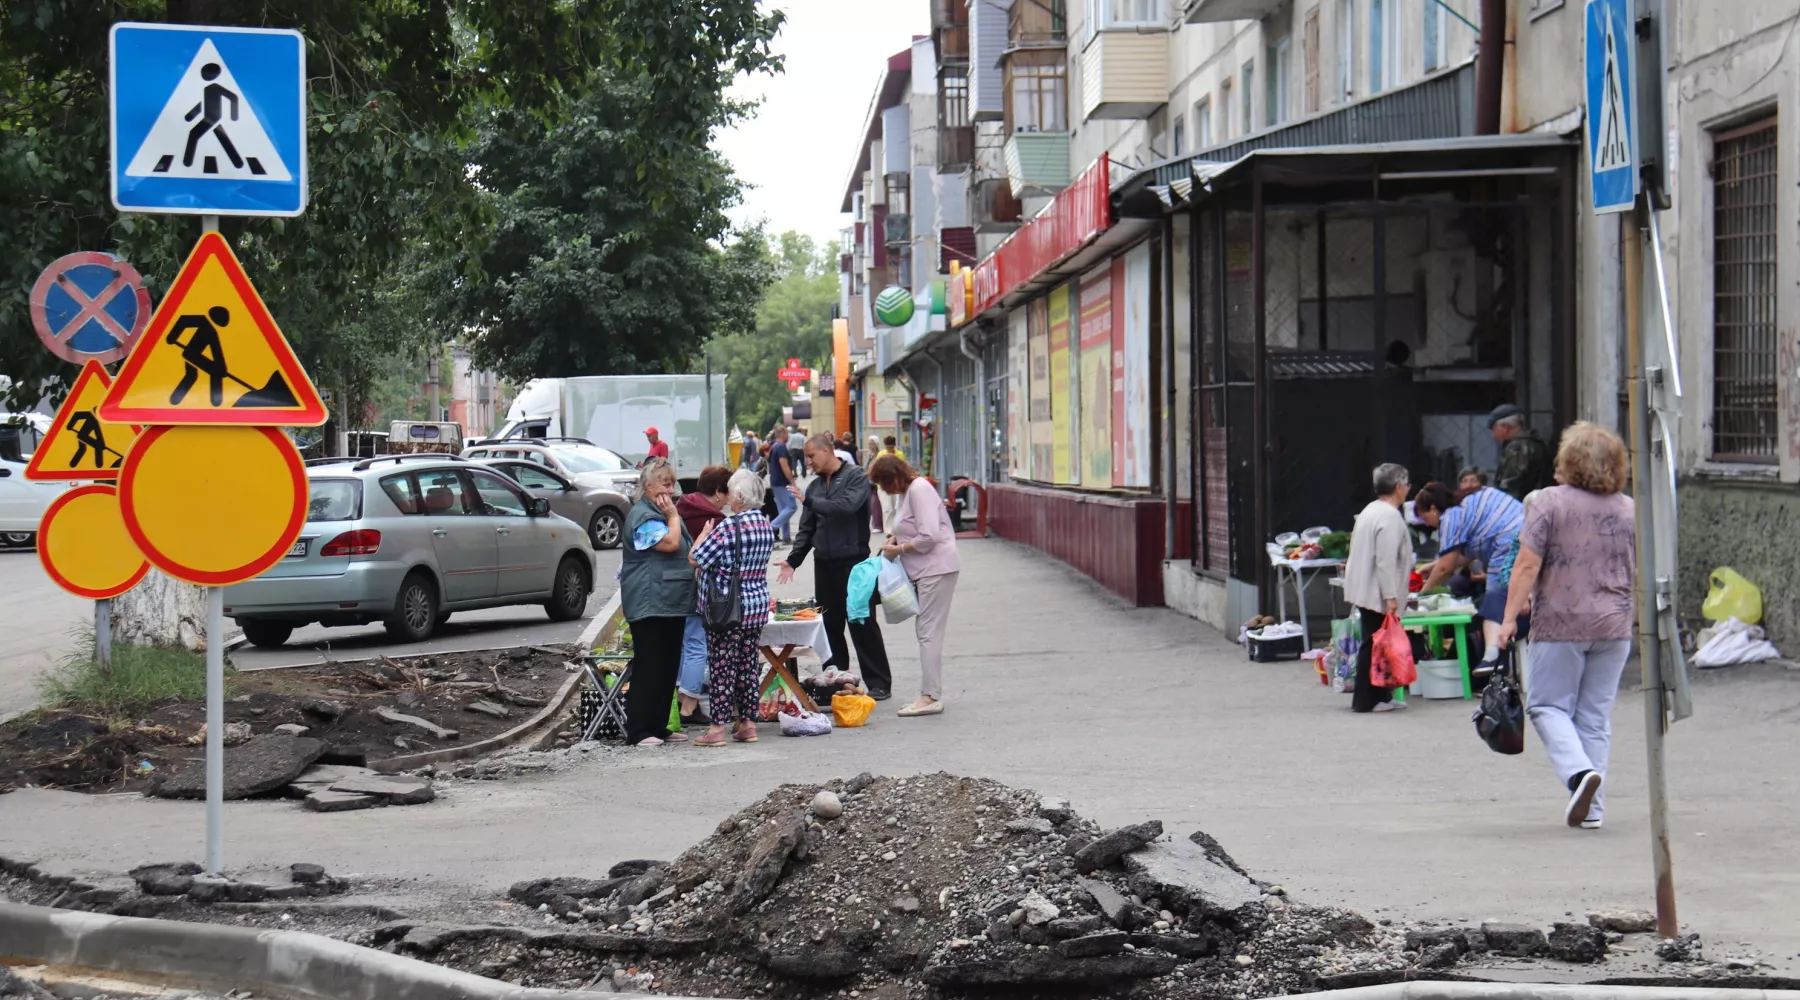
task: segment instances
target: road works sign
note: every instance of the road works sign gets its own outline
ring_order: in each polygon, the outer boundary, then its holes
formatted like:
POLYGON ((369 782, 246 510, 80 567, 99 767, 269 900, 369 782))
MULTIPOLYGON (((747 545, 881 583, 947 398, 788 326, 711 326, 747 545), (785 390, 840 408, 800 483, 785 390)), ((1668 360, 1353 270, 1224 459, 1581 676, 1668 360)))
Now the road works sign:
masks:
POLYGON ((122 211, 255 216, 297 216, 305 209, 306 191, 304 42, 298 31, 138 23, 118 23, 111 30, 110 87, 113 203, 122 211))
POLYGON ((1628 0, 1587 0, 1585 29, 1586 129, 1593 208, 1598 214, 1632 209, 1639 191, 1635 130, 1637 126, 1635 102, 1636 91, 1635 37, 1628 0))
POLYGON ((96 411, 113 382, 98 361, 89 361, 56 414, 51 428, 34 452, 24 472, 25 479, 36 481, 116 481, 125 456, 138 436, 138 429, 131 425, 103 421, 96 411))
POLYGON ((105 420, 158 425, 318 426, 328 419, 324 404, 222 235, 211 231, 201 237, 100 407, 100 414, 105 420))
POLYGON ((150 295, 140 274, 130 264, 109 253, 86 251, 66 255, 49 264, 34 284, 29 297, 29 312, 39 338, 55 356, 78 365, 91 359, 106 365, 123 358, 141 335, 151 316, 150 295))

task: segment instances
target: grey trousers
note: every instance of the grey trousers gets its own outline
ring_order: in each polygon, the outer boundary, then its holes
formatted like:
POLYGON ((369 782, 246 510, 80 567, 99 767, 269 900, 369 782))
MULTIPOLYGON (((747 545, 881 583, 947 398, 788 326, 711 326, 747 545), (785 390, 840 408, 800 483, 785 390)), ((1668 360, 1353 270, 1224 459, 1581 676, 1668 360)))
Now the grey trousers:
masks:
POLYGON ((921 694, 934 700, 943 700, 942 672, 943 648, 953 596, 959 574, 954 572, 920 578, 913 581, 919 604, 919 611, 915 618, 915 634, 920 647, 921 679, 921 694))
MULTIPOLYGON (((1532 642, 1526 670, 1528 714, 1566 793, 1569 779, 1588 769, 1606 775, 1610 750, 1610 718, 1631 644, 1628 639, 1585 642, 1532 642)), ((1605 789, 1594 797, 1587 819, 1602 819, 1605 789)))

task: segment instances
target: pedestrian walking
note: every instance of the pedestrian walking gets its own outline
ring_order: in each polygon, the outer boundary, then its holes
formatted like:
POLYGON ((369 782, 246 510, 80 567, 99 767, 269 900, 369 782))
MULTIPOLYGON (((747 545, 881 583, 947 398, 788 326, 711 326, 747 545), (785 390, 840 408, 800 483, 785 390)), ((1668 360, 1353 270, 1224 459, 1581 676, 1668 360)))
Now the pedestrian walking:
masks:
MULTIPOLYGON (((681 664, 677 686, 680 718, 683 725, 705 725, 710 721, 701 707, 699 700, 705 690, 708 673, 708 647, 703 620, 697 609, 685 620, 681 664)), ((684 527, 697 546, 707 526, 726 517, 723 507, 728 497, 727 485, 733 473, 722 466, 709 466, 702 470, 694 492, 679 496, 676 505, 684 527)))
POLYGON ((645 467, 650 460, 657 458, 668 460, 670 456, 669 444, 661 439, 659 429, 653 425, 645 429, 644 433, 647 443, 646 459, 639 463, 640 468, 645 467))
POLYGON ((685 622, 697 605, 696 587, 688 556, 691 540, 681 520, 675 499, 678 487, 675 469, 666 458, 649 458, 642 473, 641 495, 627 515, 620 578, 621 612, 630 625, 633 647, 630 687, 626 695, 626 742, 640 747, 687 741, 684 734, 669 730, 668 721, 680 666, 685 622))
MULTIPOLYGON (((835 442, 829 434, 819 434, 806 443, 807 456, 818 475, 803 491, 791 485, 786 492, 800 503, 800 524, 791 550, 778 573, 778 583, 787 584, 809 553, 815 553, 815 598, 821 605, 832 654, 824 665, 849 670, 850 658, 844 635, 847 626, 863 680, 871 697, 880 702, 891 697, 892 676, 880 628, 872 618, 850 623, 847 612, 849 579, 852 568, 870 557, 870 541, 866 513, 871 485, 862 469, 842 463, 835 455, 835 442)), ((872 594, 869 608, 876 604, 872 594)))
POLYGON ((1522 501, 1527 494, 1553 485, 1552 473, 1553 463, 1550 449, 1534 430, 1526 426, 1523 411, 1513 404, 1501 404, 1489 414, 1488 423, 1492 437, 1503 447, 1494 483, 1497 488, 1522 501))
POLYGON ((761 442, 756 433, 752 431, 746 434, 741 453, 739 467, 756 473, 760 473, 761 463, 761 442))
POLYGON ((952 600, 961 569, 954 531, 944 504, 928 480, 915 474, 909 465, 893 456, 879 457, 867 474, 882 493, 899 498, 895 518, 882 554, 900 561, 915 589, 918 601, 914 632, 920 648, 921 683, 919 698, 897 712, 902 717, 938 715, 944 711, 942 671, 943 650, 952 600))
MULTIPOLYGON (((739 742, 757 742, 755 721, 760 697, 758 658, 761 631, 770 616, 770 596, 767 575, 774 542, 774 530, 761 511, 762 480, 745 469, 731 475, 728 486, 728 515, 704 531, 691 552, 695 565, 723 590, 735 574, 740 584, 741 620, 737 625, 707 632, 708 655, 713 667, 712 719, 708 732, 694 742, 699 746, 714 747, 724 746, 726 721, 732 721, 732 740, 739 742)), ((702 601, 708 588, 702 588, 702 601)))
POLYGON ((796 481, 793 462, 788 445, 789 432, 786 426, 778 426, 771 431, 769 452, 767 461, 769 480, 777 511, 772 521, 779 542, 791 542, 793 536, 790 522, 796 510, 796 502, 789 489, 796 481))
POLYGON ((1400 509, 1410 489, 1408 470, 1397 464, 1389 463, 1378 466, 1373 473, 1373 485, 1377 496, 1355 519, 1348 563, 1345 568, 1345 600, 1359 610, 1362 638, 1358 653, 1352 707, 1354 712, 1389 711, 1404 707, 1404 702, 1392 701, 1392 689, 1374 687, 1371 676, 1371 662, 1375 636, 1389 614, 1400 614, 1409 598, 1408 585, 1414 557, 1410 533, 1400 509))
POLYGON ((1570 794, 1564 817, 1567 826, 1599 830, 1605 809, 1602 788, 1610 756, 1610 717, 1630 648, 1635 617, 1633 591, 1636 569, 1634 500, 1621 492, 1627 477, 1627 451, 1616 433, 1586 422, 1577 422, 1564 432, 1555 461, 1555 475, 1561 484, 1538 492, 1528 505, 1498 641, 1510 644, 1518 630, 1518 618, 1530 606, 1532 639, 1526 673, 1528 714, 1557 775, 1570 794))

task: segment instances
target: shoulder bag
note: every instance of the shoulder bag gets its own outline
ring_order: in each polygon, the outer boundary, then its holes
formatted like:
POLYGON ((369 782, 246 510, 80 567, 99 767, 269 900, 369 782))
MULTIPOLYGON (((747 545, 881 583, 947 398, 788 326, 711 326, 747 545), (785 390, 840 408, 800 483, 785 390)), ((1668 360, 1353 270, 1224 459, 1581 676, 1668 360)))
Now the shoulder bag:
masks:
POLYGON ((1525 736, 1525 710, 1514 674, 1514 651, 1510 650, 1504 656, 1504 662, 1490 677, 1483 691, 1479 705, 1472 717, 1477 733, 1492 750, 1500 754, 1517 755, 1523 753, 1525 736))
POLYGON ((731 563, 724 572, 726 580, 724 586, 719 586, 719 571, 708 572, 705 591, 705 610, 703 616, 703 627, 709 631, 725 631, 741 626, 743 619, 741 592, 742 584, 742 574, 735 530, 734 533, 731 563))

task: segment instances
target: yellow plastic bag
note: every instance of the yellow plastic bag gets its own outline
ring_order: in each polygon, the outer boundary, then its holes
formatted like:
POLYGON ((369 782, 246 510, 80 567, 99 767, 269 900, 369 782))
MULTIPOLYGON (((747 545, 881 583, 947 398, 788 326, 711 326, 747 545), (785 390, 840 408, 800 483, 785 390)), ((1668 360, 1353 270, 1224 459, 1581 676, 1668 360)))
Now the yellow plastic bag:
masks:
POLYGON ((835 726, 839 728, 858 727, 864 726, 876 707, 876 701, 869 696, 839 694, 832 697, 831 704, 835 726))
POLYGON ((1711 572, 1709 593, 1703 601, 1702 612, 1705 617, 1716 622, 1734 617, 1747 624, 1759 624, 1763 610, 1762 596, 1759 588, 1731 568, 1721 567, 1711 572))

